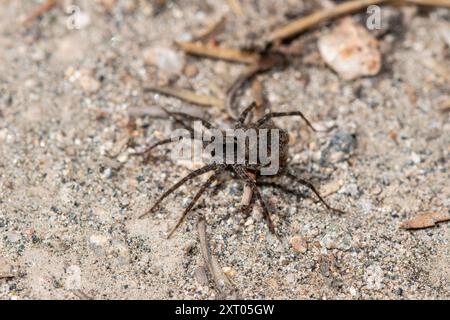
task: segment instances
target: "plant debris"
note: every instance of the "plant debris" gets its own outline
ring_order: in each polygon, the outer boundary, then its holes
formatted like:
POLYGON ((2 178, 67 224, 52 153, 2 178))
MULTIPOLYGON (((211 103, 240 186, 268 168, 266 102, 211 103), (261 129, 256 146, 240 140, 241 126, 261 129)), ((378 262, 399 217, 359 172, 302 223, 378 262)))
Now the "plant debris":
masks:
POLYGON ((227 276, 224 272, 216 258, 211 253, 211 251, 208 245, 208 239, 206 231, 206 222, 204 218, 200 217, 197 224, 197 228, 199 236, 200 244, 200 250, 204 259, 207 269, 212 276, 212 279, 215 285, 215 288, 218 294, 219 299, 238 299, 238 293, 227 276))
POLYGON ((388 0, 357 0, 355 1, 347 1, 333 7, 324 9, 304 17, 299 18, 280 28, 273 31, 269 37, 272 42, 276 42, 290 38, 325 21, 333 19, 343 15, 359 11, 366 8, 371 5, 377 5, 393 3, 422 5, 427 6, 437 6, 450 7, 450 1, 446 0, 403 0, 398 1, 388 0))
POLYGON ((254 53, 241 51, 236 49, 220 47, 209 44, 204 44, 200 42, 177 41, 176 44, 183 50, 187 53, 192 55, 203 56, 211 58, 220 59, 229 61, 249 64, 253 64, 257 62, 259 58, 259 55, 254 53))
POLYGON ((439 223, 442 222, 450 221, 450 215, 442 213, 436 212, 428 212, 430 213, 421 214, 409 220, 402 222, 400 226, 403 229, 408 229, 406 230, 415 229, 421 229, 426 228, 433 227, 439 223))
POLYGON ((163 86, 161 87, 145 87, 144 90, 148 92, 154 92, 163 94, 175 97, 181 100, 192 103, 202 106, 212 106, 223 107, 223 102, 219 99, 211 96, 201 95, 187 89, 169 87, 167 86, 163 86))
POLYGON ((217 21, 215 21, 208 26, 203 30, 200 31, 193 35, 194 42, 200 41, 201 42, 207 42, 212 39, 215 35, 223 29, 226 23, 226 16, 222 15, 217 21))

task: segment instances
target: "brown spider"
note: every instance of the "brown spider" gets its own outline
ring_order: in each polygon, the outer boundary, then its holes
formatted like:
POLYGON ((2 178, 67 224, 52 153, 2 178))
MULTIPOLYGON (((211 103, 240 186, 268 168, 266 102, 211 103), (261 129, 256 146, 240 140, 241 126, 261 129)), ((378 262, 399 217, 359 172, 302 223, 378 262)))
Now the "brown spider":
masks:
MULTIPOLYGON (((184 219, 202 195, 221 174, 226 171, 232 172, 250 188, 260 203, 262 208, 264 218, 271 233, 276 235, 275 228, 267 205, 257 185, 257 181, 261 178, 261 170, 263 167, 259 157, 257 163, 250 164, 248 160, 249 149, 253 147, 246 143, 245 148, 245 152, 246 158, 244 163, 233 163, 229 164, 211 163, 191 172, 176 183, 161 195, 152 208, 138 218, 141 218, 154 211, 163 200, 188 181, 212 171, 213 173, 200 188, 183 212, 175 226, 168 235, 169 239, 176 229, 180 226, 184 219)), ((289 170, 288 165, 288 133, 284 130, 277 128, 273 123, 272 118, 279 117, 296 116, 300 116, 313 131, 317 131, 300 111, 284 112, 271 112, 266 114, 261 118, 253 122, 246 121, 250 113, 256 104, 252 102, 239 116, 235 124, 236 129, 241 128, 245 130, 252 129, 269 129, 275 129, 279 130, 279 150, 278 154, 279 168, 274 176, 284 176, 312 190, 316 195, 322 204, 328 209, 342 213, 342 211, 331 207, 321 196, 312 183, 304 179, 298 177, 289 170)), ((194 137, 194 131, 192 127, 183 120, 183 118, 189 121, 200 121, 205 128, 210 129, 215 129, 211 123, 201 118, 183 113, 164 110, 177 122, 190 132, 192 140, 194 137)), ((152 148, 175 141, 170 138, 159 141, 139 154, 144 154, 148 160, 152 148)), ((243 210, 248 215, 253 206, 256 198, 252 196, 249 204, 244 206, 243 210)), ((223 150, 225 155, 226 149, 224 143, 223 150)), ((260 138, 258 133, 258 142, 260 138)))

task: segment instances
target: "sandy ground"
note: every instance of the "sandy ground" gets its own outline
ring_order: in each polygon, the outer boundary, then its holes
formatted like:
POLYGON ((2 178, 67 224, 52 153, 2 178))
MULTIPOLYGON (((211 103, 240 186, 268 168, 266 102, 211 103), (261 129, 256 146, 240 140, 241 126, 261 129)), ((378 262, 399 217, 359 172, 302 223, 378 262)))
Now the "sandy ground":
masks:
MULTIPOLYGON (((172 162, 163 148, 151 164, 143 164, 140 158, 130 157, 126 144, 131 134, 139 144, 151 143, 171 132, 175 125, 169 120, 145 116, 129 117, 141 111, 151 112, 161 106, 207 114, 212 121, 225 125, 224 114, 216 108, 195 107, 173 98, 142 92, 143 85, 168 82, 206 94, 221 96, 244 66, 225 62, 187 57, 185 62, 198 68, 198 75, 170 77, 144 62, 143 53, 147 47, 170 47, 174 39, 184 38, 224 13, 229 19, 225 30, 217 38, 225 46, 244 47, 253 32, 253 39, 261 39, 268 30, 312 9, 298 1, 254 1, 244 6, 245 18, 231 14, 226 1, 170 1, 169 6, 159 10, 148 1, 120 1, 109 14, 93 1, 74 1, 89 17, 91 23, 79 30, 67 29, 68 14, 57 7, 26 29, 17 22, 40 1, 2 1, 0 8, 0 269, 12 276, 0 280, 0 299, 94 299, 211 299, 216 296, 212 284, 206 282, 195 223, 199 213, 206 215, 212 248, 242 298, 315 299, 450 299, 450 222, 419 231, 405 231, 398 224, 423 212, 450 212, 449 160, 450 126, 448 108, 450 97, 449 9, 423 10, 411 15, 397 9, 382 9, 387 25, 376 32, 383 55, 383 68, 377 76, 344 82, 320 60, 315 38, 329 29, 327 25, 310 32, 303 53, 287 68, 259 76, 273 110, 302 110, 316 126, 331 128, 330 132, 310 133, 297 118, 281 119, 275 123, 292 133, 292 165, 301 173, 312 178, 332 205, 347 211, 343 216, 325 210, 306 190, 281 179, 294 193, 266 187, 263 192, 270 204, 282 243, 269 233, 257 205, 248 221, 243 219, 238 207, 243 187, 239 181, 229 180, 204 199, 170 240, 164 238, 202 178, 175 193, 149 219, 137 219, 167 187, 189 172, 189 168, 172 162), (302 246, 297 252, 288 242, 294 237, 302 238, 302 246)), ((252 98, 247 91, 239 104, 244 107, 252 98)))

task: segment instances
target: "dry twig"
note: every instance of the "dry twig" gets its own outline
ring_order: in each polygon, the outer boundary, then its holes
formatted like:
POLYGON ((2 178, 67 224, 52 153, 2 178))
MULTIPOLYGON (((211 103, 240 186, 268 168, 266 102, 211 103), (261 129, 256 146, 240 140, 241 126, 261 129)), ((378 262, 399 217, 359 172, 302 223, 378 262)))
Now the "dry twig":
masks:
POLYGON ((223 102, 219 99, 211 96, 201 95, 196 93, 190 90, 180 88, 176 88, 164 86, 165 87, 147 87, 143 90, 148 91, 155 92, 175 97, 181 100, 192 103, 202 106, 214 106, 223 107, 223 102))
POLYGON ((435 6, 450 7, 450 0, 402 0, 398 1, 388 0, 357 0, 353 1, 347 1, 334 7, 321 10, 305 17, 303 17, 291 22, 285 26, 275 30, 270 35, 270 41, 275 42, 285 39, 290 38, 322 22, 347 14, 359 11, 371 5, 379 5, 394 2, 402 4, 409 4, 429 6, 435 6))
POLYGON ((409 220, 403 222, 400 226, 401 228, 406 229, 419 229, 433 227, 437 224, 441 222, 443 222, 450 221, 450 215, 436 212, 429 212, 431 213, 427 213, 419 215, 409 220))
POLYGON ((224 48, 198 42, 177 41, 176 44, 184 51, 189 54, 200 56, 205 56, 211 58, 219 59, 249 64, 255 63, 259 59, 259 55, 254 53, 240 51, 240 50, 229 48, 224 48))
POLYGON ((208 40, 212 38, 216 34, 224 27, 226 22, 226 17, 221 15, 220 19, 214 22, 210 25, 206 27, 206 29, 199 32, 193 36, 194 41, 206 42, 208 40))
POLYGON ((238 294, 236 290, 233 286, 231 282, 228 278, 223 272, 216 258, 212 255, 208 242, 206 230, 206 222, 204 217, 200 217, 198 221, 197 227, 199 236, 201 252, 205 262, 207 268, 212 277, 219 299, 238 299, 238 294))

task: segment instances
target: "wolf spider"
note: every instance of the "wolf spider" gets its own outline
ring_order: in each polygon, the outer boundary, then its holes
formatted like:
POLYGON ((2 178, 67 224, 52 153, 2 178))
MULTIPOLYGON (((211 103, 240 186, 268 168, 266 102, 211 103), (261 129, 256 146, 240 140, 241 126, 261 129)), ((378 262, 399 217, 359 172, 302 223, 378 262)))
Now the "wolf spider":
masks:
MULTIPOLYGON (((248 204, 243 206, 243 210, 248 216, 255 202, 255 195, 261 205, 264 218, 271 233, 277 236, 268 207, 258 187, 258 180, 262 177, 260 173, 262 166, 258 158, 258 163, 250 165, 247 161, 243 164, 234 163, 230 164, 221 164, 211 163, 191 172, 176 183, 162 194, 153 206, 145 213, 138 218, 142 218, 148 214, 154 212, 163 200, 170 195, 187 182, 197 177, 212 171, 213 173, 203 184, 185 209, 174 227, 166 237, 170 238, 183 221, 186 216, 205 192, 219 177, 223 172, 228 171, 232 172, 252 190, 252 195, 248 204)), ((288 134, 285 130, 277 128, 271 119, 279 117, 300 116, 306 123, 311 130, 316 131, 309 121, 300 111, 284 112, 270 112, 252 123, 250 113, 256 104, 252 103, 240 114, 235 124, 235 129, 279 129, 279 169, 275 176, 284 176, 308 188, 317 196, 319 200, 327 209, 342 213, 342 211, 331 207, 322 197, 311 182, 297 176, 288 169, 288 134), (246 118, 250 118, 248 122, 246 118)), ((192 121, 200 121, 205 128, 218 130, 209 122, 202 118, 179 112, 172 112, 164 109, 174 120, 190 132, 192 138, 194 138, 194 129, 183 120, 192 121)), ((174 142, 171 138, 160 141, 152 145, 142 152, 137 154, 144 155, 148 161, 151 151, 158 146, 174 142)), ((249 144, 246 144, 245 148, 250 148, 249 144)), ((224 157, 225 155, 225 143, 224 145, 224 157)), ((275 184, 268 183, 270 186, 275 184)))

